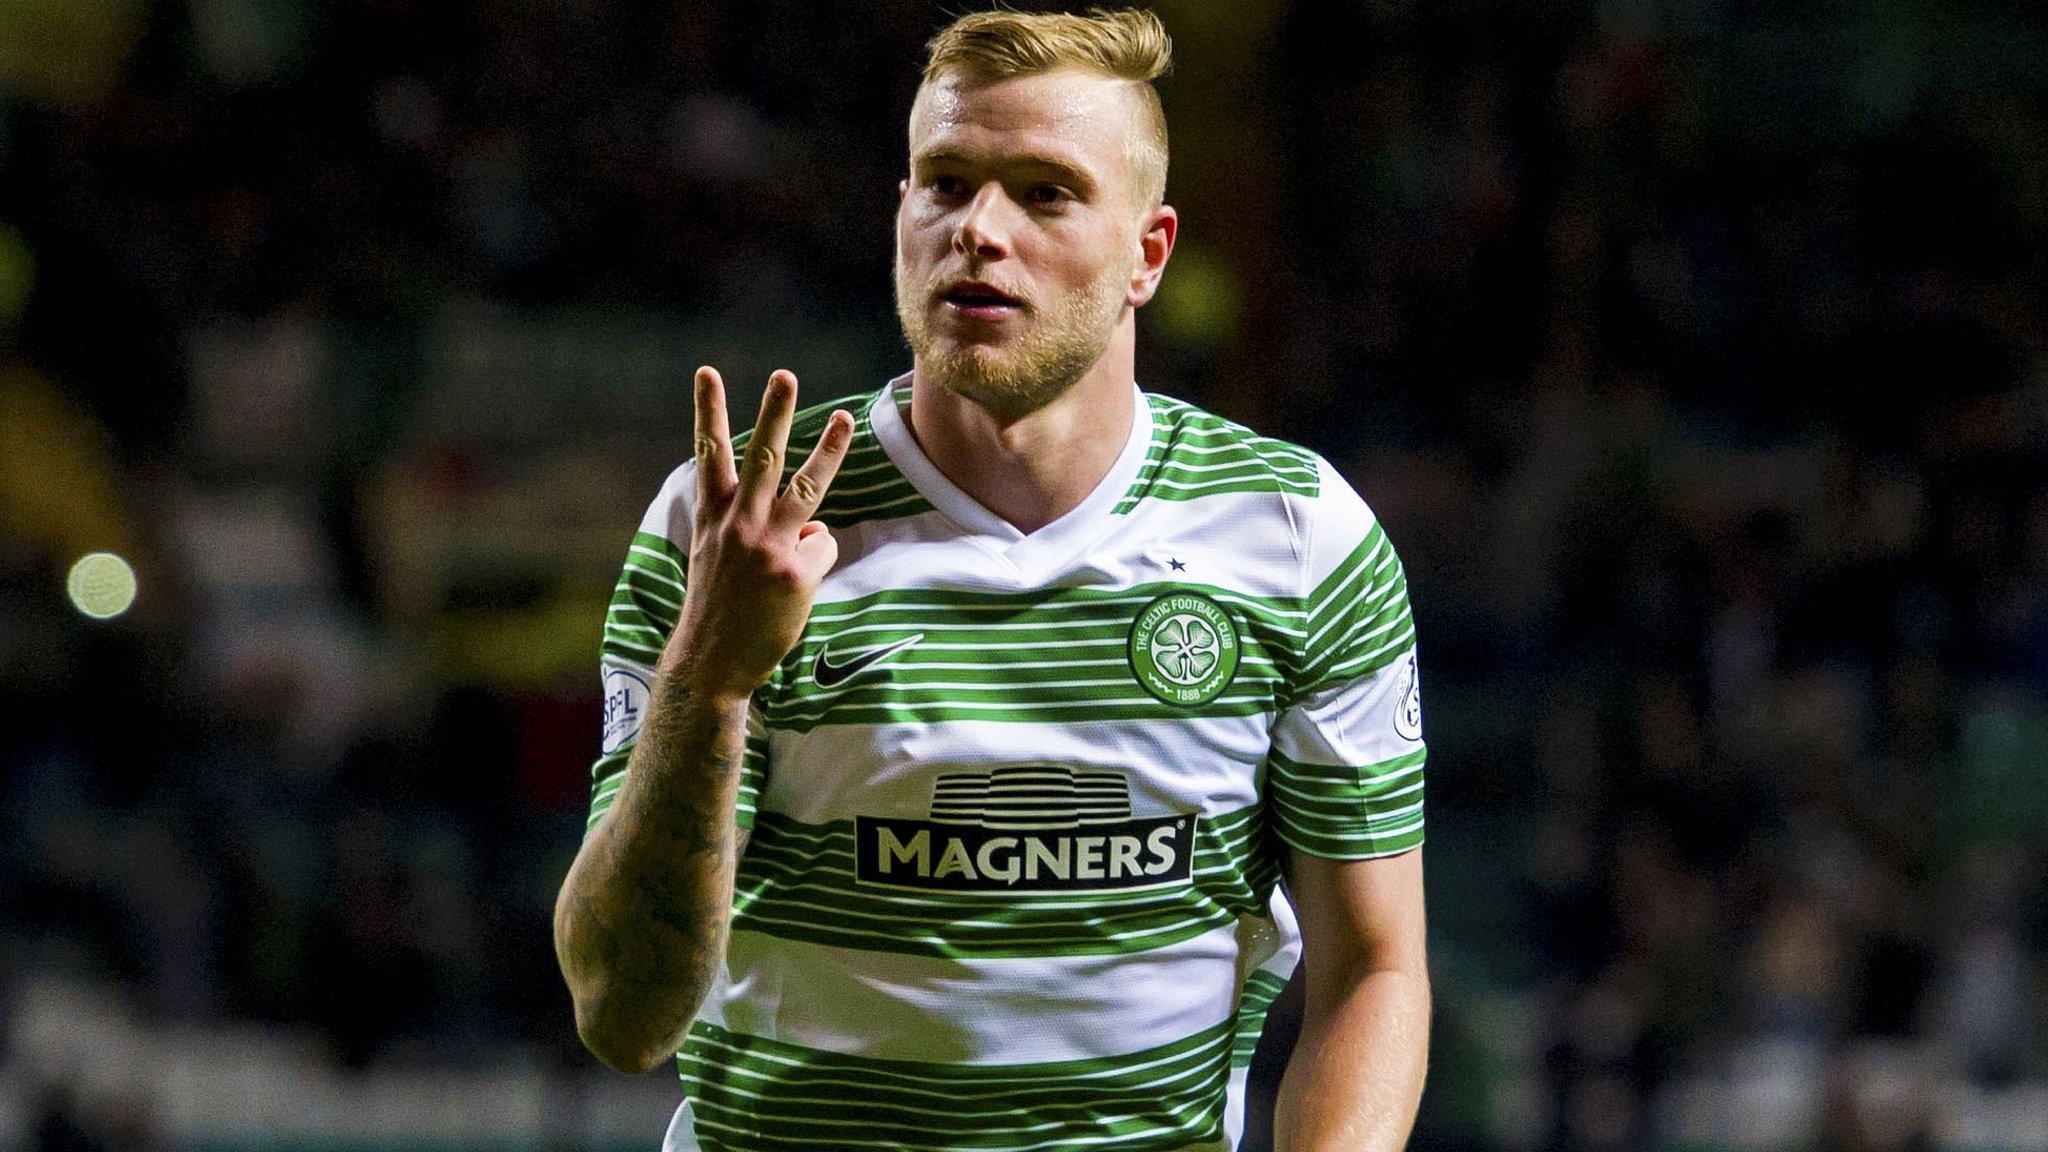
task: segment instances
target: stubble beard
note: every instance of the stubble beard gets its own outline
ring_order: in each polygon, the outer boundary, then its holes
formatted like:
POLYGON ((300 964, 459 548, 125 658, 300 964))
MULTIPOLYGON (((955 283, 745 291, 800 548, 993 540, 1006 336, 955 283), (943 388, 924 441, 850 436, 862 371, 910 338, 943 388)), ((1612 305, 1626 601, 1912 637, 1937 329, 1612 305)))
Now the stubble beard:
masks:
POLYGON ((893 266, 898 316, 922 377, 974 402, 1001 419, 1016 419, 1046 406, 1079 381, 1107 350, 1124 305, 1125 277, 1113 266, 1106 268, 1101 279, 1083 292, 1063 293, 1048 303, 1030 302, 1025 305, 1023 333, 999 345, 953 342, 934 330, 929 304, 943 283, 909 284, 910 274, 899 249, 893 266))

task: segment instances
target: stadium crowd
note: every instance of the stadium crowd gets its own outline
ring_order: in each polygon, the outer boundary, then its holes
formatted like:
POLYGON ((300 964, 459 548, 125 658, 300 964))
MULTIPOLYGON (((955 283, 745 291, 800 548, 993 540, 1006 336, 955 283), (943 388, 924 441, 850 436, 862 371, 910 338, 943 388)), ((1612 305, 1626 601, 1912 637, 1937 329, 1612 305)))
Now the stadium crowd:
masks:
MULTIPOLYGON (((1431 751, 1430 870, 1439 1022, 1417 1149, 1803 1148, 1817 1152, 2048 1147, 2048 184, 2048 20, 2008 5, 1254 3, 1160 5, 1182 53, 1166 92, 1188 246, 1141 331, 1140 380, 1326 453, 1374 505, 1406 560, 1420 640, 1431 751)), ((890 0, 844 14, 794 2, 571 3, 31 0, 0 26, 0 938, 0 996, 52 975, 119 991, 153 1027, 256 1020, 311 1033, 347 1069, 463 1064, 515 1049, 560 1069, 585 1067, 548 942, 548 906, 581 832, 599 720, 595 636, 625 537, 684 442, 682 425, 611 410, 596 437, 552 437, 535 391, 461 369, 467 316, 530 329, 572 383, 633 357, 612 319, 716 317, 746 333, 855 329, 890 349, 889 226, 918 51, 940 8, 890 0), (142 599, 118 621, 84 619, 62 597, 66 567, 95 547, 135 560, 142 599)), ((32 1060, 31 1023, 0 1012, 0 1130, 41 1149, 177 1147, 144 1081, 115 1090, 32 1060)), ((1259 1070, 1270 1091, 1287 1025, 1284 1000, 1259 1070)), ((652 372, 680 390, 697 355, 652 372)), ((900 350, 854 362, 898 371, 900 350)))

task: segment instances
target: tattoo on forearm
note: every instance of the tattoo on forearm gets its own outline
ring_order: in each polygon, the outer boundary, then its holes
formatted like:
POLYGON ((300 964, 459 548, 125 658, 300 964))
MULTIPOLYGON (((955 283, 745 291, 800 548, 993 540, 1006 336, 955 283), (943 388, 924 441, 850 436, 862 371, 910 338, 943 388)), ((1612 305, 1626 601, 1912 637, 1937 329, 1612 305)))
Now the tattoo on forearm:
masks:
POLYGON ((578 894, 585 932, 577 933, 576 963, 601 974, 617 1005, 664 1005, 686 990, 700 994, 712 981, 723 958, 731 900, 737 841, 732 799, 741 769, 743 733, 718 709, 693 707, 683 684, 671 678, 659 688, 629 763, 630 775, 615 805, 601 872, 609 882, 578 894))

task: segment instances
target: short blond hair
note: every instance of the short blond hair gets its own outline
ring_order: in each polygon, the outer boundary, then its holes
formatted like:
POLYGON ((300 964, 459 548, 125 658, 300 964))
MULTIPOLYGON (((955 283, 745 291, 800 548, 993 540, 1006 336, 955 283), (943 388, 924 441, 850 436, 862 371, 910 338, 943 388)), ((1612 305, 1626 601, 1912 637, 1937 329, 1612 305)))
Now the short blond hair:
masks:
POLYGON ((1086 16, 1067 13, 1026 13, 999 9, 962 15, 931 39, 922 83, 930 84, 948 71, 958 71, 976 79, 993 80, 1077 67, 1129 81, 1138 105, 1142 130, 1132 136, 1131 160, 1139 175, 1139 190, 1148 207, 1163 201, 1168 161, 1167 125, 1154 81, 1171 71, 1172 43, 1157 15, 1145 10, 1093 8, 1086 16))

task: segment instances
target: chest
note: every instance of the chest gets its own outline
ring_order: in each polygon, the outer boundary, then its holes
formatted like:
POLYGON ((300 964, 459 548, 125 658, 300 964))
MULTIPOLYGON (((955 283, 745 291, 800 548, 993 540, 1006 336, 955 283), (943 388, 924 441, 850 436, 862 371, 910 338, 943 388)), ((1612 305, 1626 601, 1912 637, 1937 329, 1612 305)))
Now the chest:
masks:
POLYGON ((842 563, 821 590, 803 636, 759 699, 771 738, 763 807, 805 821, 928 817, 975 812, 977 820, 1141 820, 1236 809, 1256 801, 1259 771, 1302 635, 1290 543, 1193 517, 1135 517, 1028 584, 988 542, 900 526, 892 535, 842 540, 842 563))

